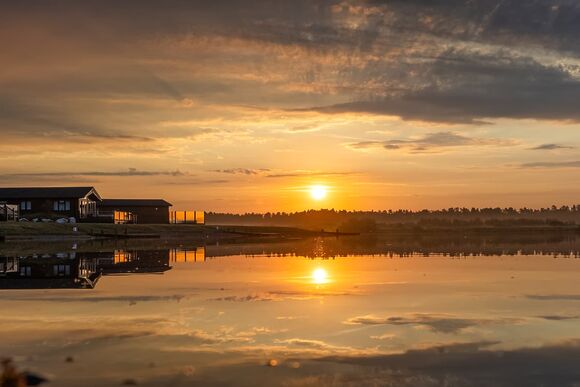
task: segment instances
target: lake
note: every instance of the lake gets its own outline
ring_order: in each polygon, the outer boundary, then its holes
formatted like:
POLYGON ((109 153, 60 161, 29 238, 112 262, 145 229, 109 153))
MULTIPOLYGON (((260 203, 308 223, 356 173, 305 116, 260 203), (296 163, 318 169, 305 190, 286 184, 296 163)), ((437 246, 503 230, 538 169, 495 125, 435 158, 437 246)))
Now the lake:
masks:
POLYGON ((125 385, 160 386, 232 385, 298 386, 341 385, 360 386, 577 386, 580 382, 580 249, 576 237, 462 240, 431 238, 406 240, 383 238, 321 238, 273 243, 199 246, 176 241, 108 241, 5 244, 0 253, 0 295, 1 305, 0 356, 12 358, 17 366, 47 377, 54 386, 104 386, 125 385))

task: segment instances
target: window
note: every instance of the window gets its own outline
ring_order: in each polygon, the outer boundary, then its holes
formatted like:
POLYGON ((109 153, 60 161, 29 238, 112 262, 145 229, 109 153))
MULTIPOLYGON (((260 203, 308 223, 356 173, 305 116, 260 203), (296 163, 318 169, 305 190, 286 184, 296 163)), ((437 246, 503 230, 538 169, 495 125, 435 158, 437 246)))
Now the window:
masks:
POLYGON ((69 276, 70 274, 70 265, 67 265, 61 264, 59 265, 53 265, 53 272, 54 276, 58 276, 60 277, 65 276, 69 276))
POLYGON ((20 210, 24 211, 29 210, 31 210, 31 201, 21 201, 20 206, 20 210))
POLYGON ((31 267, 29 266, 22 266, 20 269, 20 276, 29 277, 32 275, 31 272, 31 267))
POLYGON ((58 200, 53 202, 53 210, 56 211, 70 211, 70 201, 66 200, 58 200))

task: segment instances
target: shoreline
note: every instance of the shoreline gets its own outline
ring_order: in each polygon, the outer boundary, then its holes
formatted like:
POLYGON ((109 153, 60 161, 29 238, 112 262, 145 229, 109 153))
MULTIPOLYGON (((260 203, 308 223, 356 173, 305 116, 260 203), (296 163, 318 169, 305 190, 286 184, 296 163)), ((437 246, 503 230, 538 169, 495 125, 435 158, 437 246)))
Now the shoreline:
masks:
POLYGON ((111 239, 151 239, 196 241, 208 243, 252 239, 258 241, 298 239, 313 237, 342 237, 362 235, 391 235, 396 236, 445 235, 468 235, 534 234, 580 234, 580 225, 560 226, 480 227, 435 227, 427 228, 410 224, 400 225, 382 225, 376 232, 365 233, 326 231, 322 230, 318 231, 291 227, 273 226, 240 226, 164 224, 153 225, 143 224, 131 224, 127 225, 82 223, 76 224, 39 223, 17 222, 0 222, 0 241, 81 241, 111 239))
POLYGON ((351 236, 360 235, 358 233, 315 231, 290 227, 244 226, 192 225, 156 224, 158 225, 138 224, 121 225, 113 224, 98 224, 84 223, 72 224, 13 222, 0 223, 0 241, 80 241, 117 239, 152 239, 173 240, 177 239, 193 241, 214 242, 254 238, 258 240, 287 239, 296 239, 310 237, 324 237, 351 236), (77 232, 73 231, 76 226, 77 232))

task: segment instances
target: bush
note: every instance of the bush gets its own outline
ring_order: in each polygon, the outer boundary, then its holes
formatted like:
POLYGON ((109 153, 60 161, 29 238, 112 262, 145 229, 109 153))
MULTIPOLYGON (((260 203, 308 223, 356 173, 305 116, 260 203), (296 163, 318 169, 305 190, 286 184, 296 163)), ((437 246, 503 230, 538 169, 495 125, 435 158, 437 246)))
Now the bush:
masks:
POLYGON ((354 218, 346 221, 341 224, 338 231, 344 232, 361 233, 371 233, 377 231, 377 224, 375 220, 367 218, 354 218))

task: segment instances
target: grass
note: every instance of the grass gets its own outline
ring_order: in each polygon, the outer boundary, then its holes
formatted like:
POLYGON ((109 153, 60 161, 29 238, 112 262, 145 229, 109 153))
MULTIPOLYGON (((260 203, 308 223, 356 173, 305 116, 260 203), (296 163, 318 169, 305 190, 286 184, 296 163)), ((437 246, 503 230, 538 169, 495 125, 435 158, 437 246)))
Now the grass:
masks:
POLYGON ((283 227, 233 226, 217 226, 182 224, 133 224, 127 225, 82 223, 73 225, 69 224, 21 222, 0 222, 0 235, 11 237, 88 237, 101 234, 154 234, 164 238, 219 237, 230 237, 234 235, 263 237, 276 236, 310 236, 313 232, 295 228, 283 227), (77 231, 72 231, 75 226, 77 231))
POLYGON ((201 233, 208 232, 216 228, 202 225, 161 225, 135 224, 127 225, 105 224, 92 224, 88 223, 72 224, 44 223, 22 222, 0 222, 0 234, 7 236, 37 236, 41 235, 52 236, 76 236, 83 235, 98 234, 102 232, 106 234, 113 234, 117 233, 122 234, 126 232, 130 234, 182 234, 201 233), (76 226, 77 232, 73 231, 76 226))

